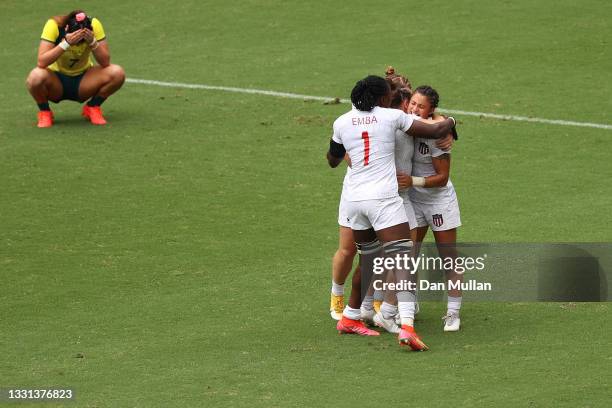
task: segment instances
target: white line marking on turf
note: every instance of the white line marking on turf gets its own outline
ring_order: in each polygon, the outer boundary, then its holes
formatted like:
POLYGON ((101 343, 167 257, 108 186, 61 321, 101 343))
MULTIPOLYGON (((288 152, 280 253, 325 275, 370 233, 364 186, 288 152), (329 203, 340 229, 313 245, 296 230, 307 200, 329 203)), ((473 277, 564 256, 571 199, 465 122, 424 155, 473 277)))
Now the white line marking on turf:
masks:
MULTIPOLYGON (((231 87, 207 85, 203 84, 194 84, 175 82, 167 82, 142 79, 128 78, 125 80, 129 83, 152 85, 164 87, 195 89, 213 90, 220 91, 240 93, 264 95, 304 100, 327 101, 331 101, 336 98, 331 97, 326 97, 306 95, 292 93, 255 89, 231 87)), ((612 125, 585 122, 581 122, 553 119, 549 119, 521 116, 467 111, 441 108, 438 110, 451 114, 514 121, 519 121, 568 126, 588 127, 593 128, 612 130, 612 125)), ((349 103, 349 100, 343 99, 339 99, 340 103, 349 103)))
POLYGON ((475 116, 495 119, 515 121, 533 122, 538 123, 550 124, 568 126, 590 127, 595 128, 612 130, 612 125, 594 123, 570 121, 565 120, 551 119, 510 115, 497 114, 480 112, 474 112, 439 108, 440 111, 458 115, 475 116))

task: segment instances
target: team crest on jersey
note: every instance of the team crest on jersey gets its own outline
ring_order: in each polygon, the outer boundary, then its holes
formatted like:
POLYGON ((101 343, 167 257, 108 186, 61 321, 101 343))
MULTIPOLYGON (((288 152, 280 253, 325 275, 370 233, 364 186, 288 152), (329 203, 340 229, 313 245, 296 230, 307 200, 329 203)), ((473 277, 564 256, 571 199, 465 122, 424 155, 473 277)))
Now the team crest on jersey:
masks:
POLYGON ((418 149, 421 154, 424 155, 429 154, 429 147, 426 143, 420 142, 418 149))
POLYGON ((443 218, 442 214, 433 214, 432 216, 432 220, 433 224, 437 227, 441 227, 443 224, 443 218))

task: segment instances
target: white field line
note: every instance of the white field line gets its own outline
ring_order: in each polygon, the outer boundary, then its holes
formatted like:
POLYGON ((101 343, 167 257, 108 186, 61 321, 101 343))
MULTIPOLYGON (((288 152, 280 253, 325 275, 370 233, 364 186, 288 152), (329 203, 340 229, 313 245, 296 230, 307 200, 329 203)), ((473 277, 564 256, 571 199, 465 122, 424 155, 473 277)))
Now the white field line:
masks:
MULTIPOLYGON (((183 83, 177 82, 167 82, 143 79, 127 78, 126 82, 130 83, 152 85, 164 87, 209 90, 240 93, 247 94, 254 94, 305 100, 324 101, 331 101, 336 98, 330 97, 314 96, 283 92, 255 89, 196 84, 183 83)), ((549 119, 521 116, 468 111, 440 108, 439 111, 451 114, 504 120, 529 122, 568 126, 586 127, 602 129, 612 130, 612 125, 585 122, 581 122, 553 119, 549 119)), ((344 99, 340 99, 339 103, 349 103, 349 100, 344 99)))

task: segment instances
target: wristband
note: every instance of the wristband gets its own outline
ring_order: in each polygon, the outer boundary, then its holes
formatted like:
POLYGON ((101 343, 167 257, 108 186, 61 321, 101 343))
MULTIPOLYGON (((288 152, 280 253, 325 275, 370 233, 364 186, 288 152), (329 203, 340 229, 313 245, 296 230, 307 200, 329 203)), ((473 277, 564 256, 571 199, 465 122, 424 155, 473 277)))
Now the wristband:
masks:
POLYGON ((66 41, 68 40, 64 39, 58 44, 60 48, 62 48, 65 52, 70 46, 70 44, 66 41))
POLYGON ((97 49, 99 45, 98 41, 94 38, 92 42, 89 45, 91 50, 93 50, 97 49))
POLYGON ((412 180, 412 183, 413 187, 425 187, 425 177, 421 177, 411 176, 412 180))
POLYGON ((458 140, 458 134, 455 127, 453 127, 451 131, 452 135, 454 140, 458 140))
POLYGON ((452 119, 454 124, 451 130, 452 134, 454 140, 458 140, 458 134, 456 130, 456 119, 452 116, 448 118, 450 118, 452 119))

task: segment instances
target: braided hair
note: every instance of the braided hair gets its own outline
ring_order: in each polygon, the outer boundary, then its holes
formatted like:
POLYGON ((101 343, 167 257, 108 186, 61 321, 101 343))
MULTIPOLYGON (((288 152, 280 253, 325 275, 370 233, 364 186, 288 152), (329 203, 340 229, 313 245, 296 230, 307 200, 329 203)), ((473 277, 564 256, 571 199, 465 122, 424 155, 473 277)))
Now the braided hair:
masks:
POLYGON ((434 109, 438 107, 440 97, 438 93, 435 89, 430 86, 426 85, 422 85, 422 86, 417 87, 414 92, 414 93, 418 93, 428 98, 429 101, 431 105, 434 109))
POLYGON ((356 108, 361 111, 371 111, 374 107, 379 105, 380 99, 388 94, 390 90, 389 86, 386 80, 378 76, 370 75, 356 83, 351 93, 351 101, 356 108))

